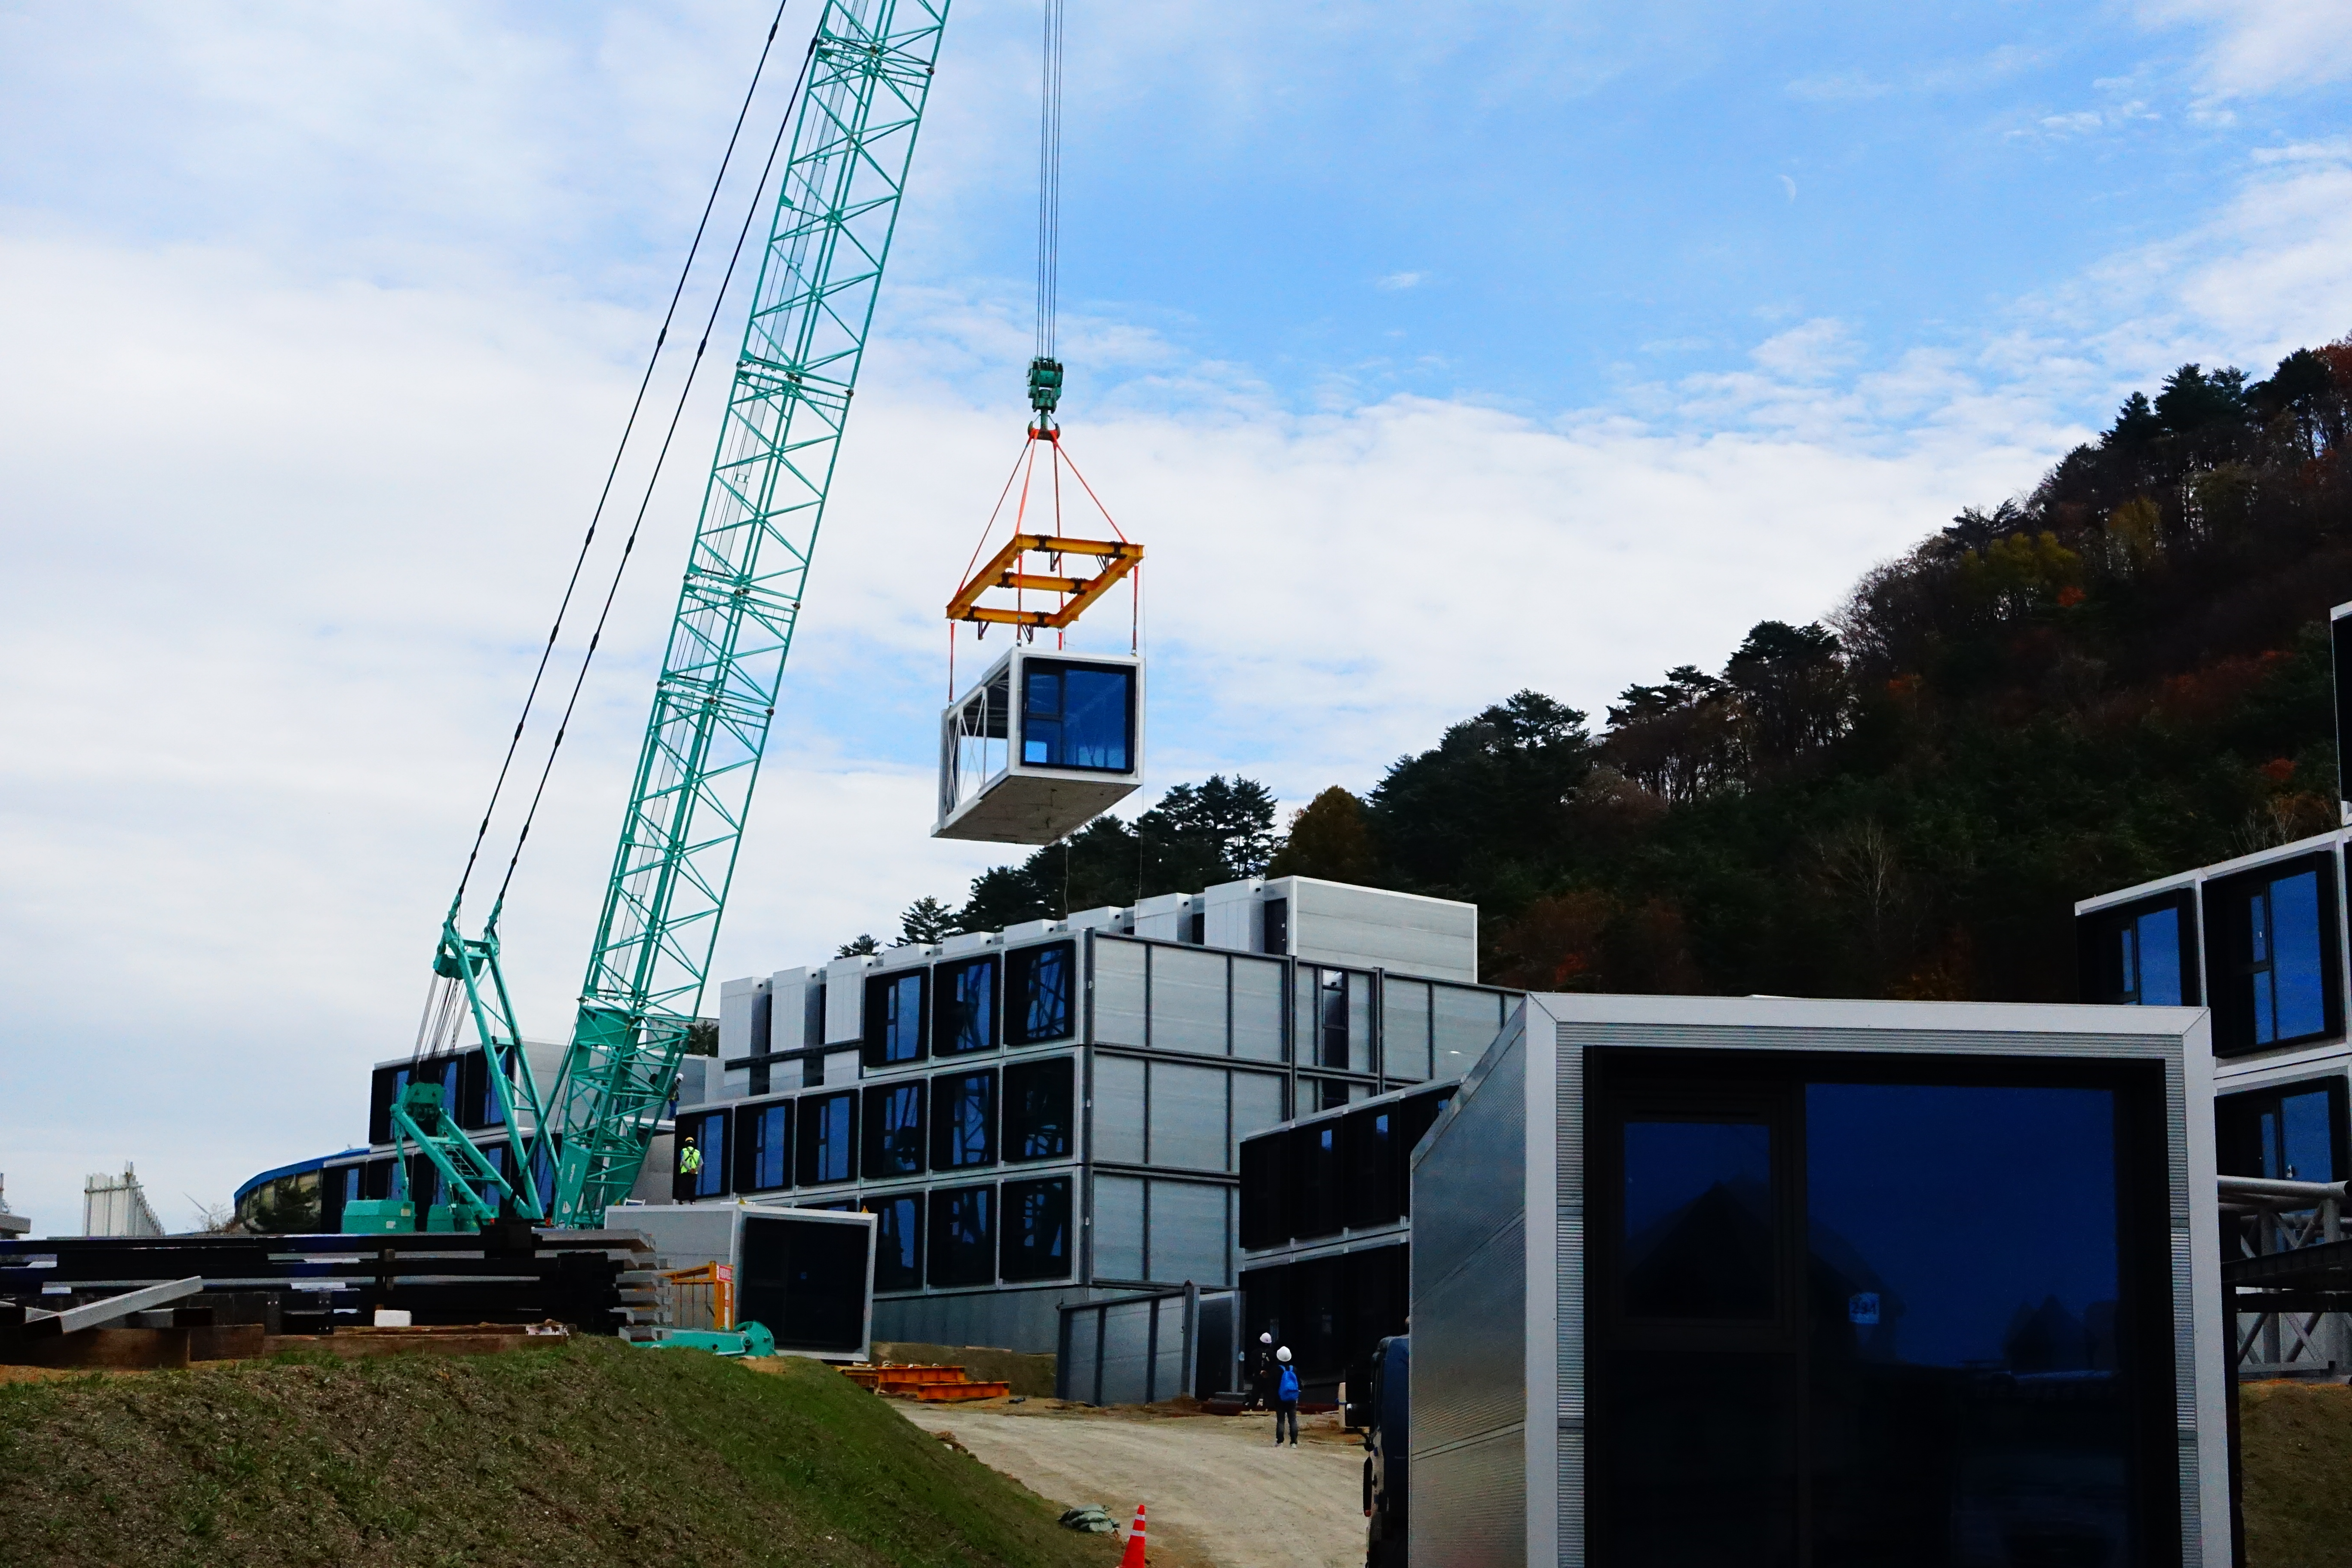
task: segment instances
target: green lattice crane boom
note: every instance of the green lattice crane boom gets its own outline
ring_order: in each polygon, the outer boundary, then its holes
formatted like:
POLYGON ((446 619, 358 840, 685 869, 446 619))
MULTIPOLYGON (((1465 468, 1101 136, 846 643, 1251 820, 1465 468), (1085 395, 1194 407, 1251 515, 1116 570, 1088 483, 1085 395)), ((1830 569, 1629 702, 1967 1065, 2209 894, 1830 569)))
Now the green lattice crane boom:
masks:
POLYGON ((815 34, 769 237, 566 1055, 556 1080, 542 1096, 525 1058, 499 964, 495 912, 478 939, 462 936, 453 912, 436 953, 436 973, 457 984, 493 1069, 488 1076, 509 1127, 536 1129, 527 1160, 503 1172, 438 1111, 438 1088, 417 1084, 394 1110, 394 1126, 438 1168, 461 1225, 492 1217, 500 1208, 562 1226, 592 1226, 634 1186, 658 1121, 671 1100, 701 997, 812 561, 949 8, 949 0, 827 0, 815 34), (552 1174, 547 1194, 523 1170, 552 1174))

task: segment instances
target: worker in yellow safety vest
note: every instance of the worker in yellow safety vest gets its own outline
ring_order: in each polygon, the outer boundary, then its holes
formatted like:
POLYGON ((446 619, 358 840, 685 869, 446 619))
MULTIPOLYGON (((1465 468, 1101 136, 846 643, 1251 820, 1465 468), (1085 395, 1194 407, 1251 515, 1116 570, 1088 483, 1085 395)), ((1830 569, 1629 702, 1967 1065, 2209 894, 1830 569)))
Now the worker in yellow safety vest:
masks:
POLYGON ((678 1174, 684 1177, 692 1177, 698 1173, 703 1163, 703 1156, 690 1135, 685 1141, 677 1158, 677 1166, 678 1174))

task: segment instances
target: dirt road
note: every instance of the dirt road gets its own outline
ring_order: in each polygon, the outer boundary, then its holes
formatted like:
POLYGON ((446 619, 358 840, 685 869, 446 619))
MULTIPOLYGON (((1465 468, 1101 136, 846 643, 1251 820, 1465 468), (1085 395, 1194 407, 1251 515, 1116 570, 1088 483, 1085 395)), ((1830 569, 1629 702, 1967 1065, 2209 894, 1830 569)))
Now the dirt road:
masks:
POLYGON ((1148 1505, 1154 1568, 1356 1568, 1363 1562, 1365 1527, 1360 1510, 1361 1447, 1328 1416, 1309 1419, 1299 1447, 1274 1447, 1268 1417, 1173 1416, 1053 1407, 1046 1402, 1011 1407, 992 1403, 985 1407, 900 1404, 908 1419, 935 1433, 947 1432, 982 1462, 1065 1506, 1099 1502, 1124 1523, 1139 1501, 1148 1505))

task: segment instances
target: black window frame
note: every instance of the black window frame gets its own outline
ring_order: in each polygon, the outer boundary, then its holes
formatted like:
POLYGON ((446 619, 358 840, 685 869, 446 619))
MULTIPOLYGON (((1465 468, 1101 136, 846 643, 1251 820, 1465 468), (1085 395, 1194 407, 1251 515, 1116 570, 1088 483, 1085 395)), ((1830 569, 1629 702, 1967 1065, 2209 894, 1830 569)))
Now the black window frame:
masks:
POLYGON ((2296 1180, 2335 1182, 2352 1174, 2352 1107, 2347 1107, 2347 1081, 2341 1070, 2315 1077, 2298 1079, 2217 1093, 2214 1104, 2217 1168, 2221 1175, 2262 1177, 2259 1129, 2252 1121, 2265 1109, 2282 1109, 2284 1099, 2319 1091, 2327 1093, 2331 1173, 2322 1176, 2298 1173, 2296 1180))
POLYGON ((744 1194, 787 1191, 793 1185, 793 1143, 794 1101, 789 1099, 774 1099, 740 1103, 733 1109, 734 1123, 733 1131, 734 1192, 744 1194), (761 1183, 757 1168, 761 1141, 753 1131, 769 1113, 782 1110, 782 1181, 772 1184, 761 1183))
POLYGON ((998 1069, 993 1067, 935 1074, 928 1080, 930 1088, 931 1168, 935 1173, 962 1172, 991 1168, 999 1163, 1001 1144, 1001 1086, 998 1069), (984 1136, 986 1144, 981 1157, 968 1158, 955 1146, 959 1125, 947 1112, 952 1100, 965 1091, 962 1087, 977 1081, 985 1084, 984 1136))
POLYGON ((1005 953, 1000 1035, 1007 1047, 1025 1047, 1068 1041, 1076 1036, 1080 1019, 1079 963, 1075 938, 1013 948, 1005 953), (1055 953, 1063 974, 1060 1027, 1045 1032, 1033 1032, 1027 1022, 1037 968, 1055 953))
POLYGON ((2078 994, 2083 1001, 2105 1005, 2142 1005, 2140 977, 2145 966, 2144 955, 2139 954, 2138 924, 2146 917, 2169 910, 2177 914, 2181 1005, 2202 1005, 2204 978, 2198 960, 2200 911, 2194 888, 2183 888, 2120 905, 2111 906, 2078 916, 2075 923, 2078 966, 2078 994), (2119 962, 2120 940, 2127 931, 2132 935, 2134 952, 2132 984, 2126 986, 2119 962))
POLYGON ((999 1277, 1007 1283, 1059 1280, 1074 1278, 1076 1268, 1076 1218, 1072 1201, 1073 1183, 1067 1175, 1007 1181, 1000 1184, 998 1198, 999 1277), (1048 1214, 1057 1215, 1061 1257, 1057 1261, 1032 1257, 1036 1249, 1030 1242, 1022 1205, 1032 1197, 1048 1199, 1048 1214), (1051 1204, 1058 1198, 1057 1210, 1051 1204))
POLYGON ((925 1079, 911 1078, 867 1084, 861 1090, 860 1169, 866 1180, 889 1180, 921 1174, 926 1169, 929 1100, 925 1079), (906 1110, 912 1107, 912 1127, 906 1121, 906 1110))
MULTIPOLYGON (((1823 1455, 1813 1447, 1810 1362, 1812 1307, 1807 1302, 1803 1110, 1806 1086, 1827 1083, 2097 1088, 2116 1096, 2116 1342, 2127 1348, 2132 1374, 2126 1408, 2132 1531, 2126 1561, 2178 1562, 2180 1531, 2169 1167, 2163 1064, 2153 1060, 1885 1055, 1836 1051, 1715 1052, 1610 1047, 1586 1054, 1584 1185, 1588 1212, 1585 1289, 1588 1422, 1591 1452, 1611 1452, 1616 1407, 1653 1398, 1646 1370, 1721 1354, 1727 1364, 1757 1357, 1786 1358, 1791 1369, 1783 1385, 1798 1398, 1791 1473, 1797 1484, 1797 1561, 1812 1561, 1808 1494, 1823 1455), (1655 1319, 1630 1323, 1618 1304, 1622 1194, 1620 1128, 1632 1115, 1666 1113, 1678 1120, 1747 1114, 1759 1108, 1774 1121, 1774 1197, 1781 1228, 1779 1310, 1769 1323, 1707 1321, 1702 1340, 1692 1322, 1655 1319)), ((1589 1539, 1597 1550, 1613 1545, 1611 1526, 1621 1501, 1596 1471, 1589 1539)))
POLYGON ((926 1279, 932 1288, 947 1289, 996 1284, 998 1217, 996 1183, 931 1188, 928 1195, 926 1279), (980 1237, 959 1242, 949 1231, 970 1217, 963 1205, 976 1200, 980 1205, 980 1237))
POLYGON ((1002 1161, 1007 1163, 1036 1163, 1075 1157, 1078 1105, 1076 1057, 1057 1057, 1034 1060, 1010 1062, 1003 1068, 998 1104, 998 1151, 1002 1161), (1058 1101, 1058 1141, 1053 1148, 1038 1152, 1024 1152, 1025 1143, 1034 1135, 1027 1099, 1032 1085, 1043 1085, 1049 1100, 1058 1101))
POLYGON ((2324 850, 2266 863, 2204 884, 2201 912, 2206 939, 2205 994, 2210 1000, 2214 1053, 2220 1058, 2289 1048, 2344 1036, 2339 910, 2345 889, 2334 853, 2324 850), (2251 928, 2244 912, 2248 894, 2259 886, 2266 898, 2272 886, 2307 873, 2315 873, 2323 1026, 2318 1030, 2257 1042, 2252 986, 2260 973, 2276 971, 2274 920, 2271 958, 2258 963, 2250 959, 2251 928))
POLYGON ((823 1089, 799 1097, 795 1104, 794 1184, 798 1188, 828 1185, 857 1180, 860 1111, 856 1089, 823 1089), (845 1152, 844 1173, 837 1176, 819 1176, 817 1162, 822 1144, 814 1129, 812 1111, 834 1101, 846 1101, 848 1108, 844 1132, 848 1145, 845 1152))
POLYGON ((998 1049, 1002 1038, 1003 987, 999 955, 992 952, 933 965, 929 1006, 931 1017, 931 1054, 935 1059, 998 1049), (962 1003, 950 1001, 957 984, 969 974, 982 972, 987 975, 988 994, 982 1009, 982 1039, 975 1045, 959 1044, 962 1003))
POLYGON ((877 1215, 875 1288, 877 1293, 919 1290, 924 1286, 927 1251, 925 1192, 919 1190, 876 1194, 862 1200, 861 1207, 877 1215), (903 1216, 911 1213, 912 1264, 901 1273, 898 1264, 892 1259, 893 1243, 900 1237, 903 1216))
POLYGON ((674 1150, 682 1150, 683 1139, 692 1136, 702 1157, 701 1168, 690 1176, 682 1171, 676 1172, 674 1188, 680 1202, 729 1195, 733 1186, 728 1163, 731 1156, 730 1132, 730 1110, 697 1110, 678 1113, 674 1121, 674 1150), (710 1151, 714 1128, 719 1149, 715 1158, 710 1151))
POLYGON ((925 1059, 929 1056, 929 972, 927 965, 871 974, 866 977, 861 1055, 865 1066, 871 1070, 907 1066, 925 1059), (898 1054, 891 1054, 898 1042, 892 1037, 899 1032, 896 1014, 911 990, 917 1016, 903 1036, 912 1044, 898 1054))
POLYGON ((1344 1231, 1344 1170, 1341 1142, 1343 1133, 1342 1118, 1334 1117, 1301 1124, 1289 1131, 1288 1215, 1292 1238, 1303 1241, 1335 1237, 1344 1231))
POLYGON ((1238 1244, 1243 1250, 1265 1250, 1286 1245, 1293 1237, 1288 1194, 1291 1160, 1287 1130, 1265 1132, 1241 1141, 1239 1151, 1238 1244))
POLYGON ((1137 771, 1136 736, 1139 669, 1136 666, 1076 659, 1034 658, 1024 660, 1017 703, 1020 731, 1012 747, 1013 761, 1022 770, 1045 769, 1056 772, 1121 776, 1137 771), (1067 710, 1067 674, 1073 670, 1117 675, 1124 684, 1122 743, 1122 765, 1115 767, 1062 762, 1033 763, 1026 760, 1027 734, 1031 718, 1030 682, 1040 673, 1051 673, 1056 679, 1057 709, 1053 720, 1057 725, 1066 721, 1067 710))

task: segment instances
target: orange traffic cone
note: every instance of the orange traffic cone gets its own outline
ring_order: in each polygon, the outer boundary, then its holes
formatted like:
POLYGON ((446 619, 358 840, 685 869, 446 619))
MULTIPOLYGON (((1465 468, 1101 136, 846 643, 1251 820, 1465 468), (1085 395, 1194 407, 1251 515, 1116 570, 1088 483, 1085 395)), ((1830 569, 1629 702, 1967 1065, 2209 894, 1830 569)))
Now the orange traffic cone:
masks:
POLYGON ((1146 1568, 1147 1559, 1146 1513, 1144 1505, 1139 1502, 1123 1555, 1118 1568, 1146 1568))

